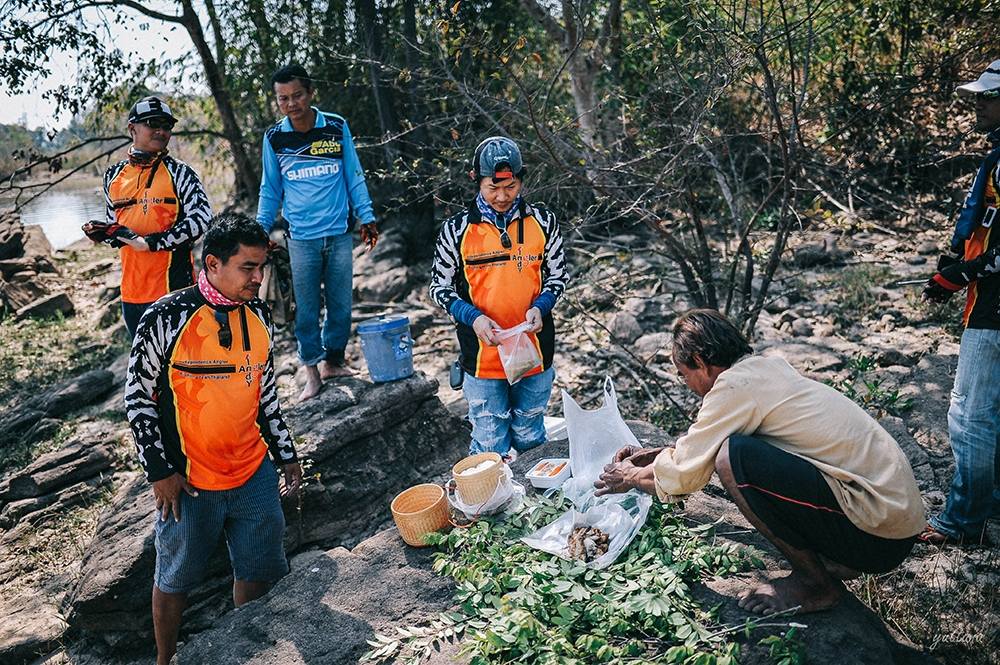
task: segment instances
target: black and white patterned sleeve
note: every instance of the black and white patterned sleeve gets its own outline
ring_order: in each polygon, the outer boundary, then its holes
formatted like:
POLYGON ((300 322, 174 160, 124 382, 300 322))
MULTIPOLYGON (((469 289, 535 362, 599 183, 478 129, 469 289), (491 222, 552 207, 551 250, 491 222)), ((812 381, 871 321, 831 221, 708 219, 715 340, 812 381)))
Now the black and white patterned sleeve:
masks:
POLYGON ((537 208, 545 230, 546 240, 544 250, 544 261, 542 271, 543 282, 541 291, 547 291, 557 298, 561 296, 565 290, 568 278, 563 241, 558 222, 553 212, 545 208, 537 208))
POLYGON ((155 482, 182 471, 173 467, 167 460, 160 430, 157 400, 157 386, 166 361, 172 336, 170 331, 176 327, 164 313, 163 301, 150 307, 141 319, 131 350, 125 385, 125 409, 137 450, 139 460, 148 482, 155 482))
POLYGON ((167 158, 163 163, 168 168, 173 179, 182 216, 165 232, 151 234, 144 237, 151 251, 162 251, 174 249, 186 243, 194 241, 206 232, 211 224, 212 212, 207 195, 198 175, 187 164, 167 158))
POLYGON ((289 464, 297 461, 297 456, 289 429, 285 423, 278 398, 273 356, 273 340, 274 330, 268 306, 262 301, 253 301, 251 306, 255 314, 259 316, 266 326, 270 340, 267 360, 261 376, 261 385, 260 402, 257 421, 262 435, 276 464, 281 465, 289 464))
POLYGON ((449 218, 443 223, 436 242, 429 292, 431 299, 447 311, 453 301, 460 298, 454 284, 460 261, 459 242, 459 229, 463 216, 449 218))

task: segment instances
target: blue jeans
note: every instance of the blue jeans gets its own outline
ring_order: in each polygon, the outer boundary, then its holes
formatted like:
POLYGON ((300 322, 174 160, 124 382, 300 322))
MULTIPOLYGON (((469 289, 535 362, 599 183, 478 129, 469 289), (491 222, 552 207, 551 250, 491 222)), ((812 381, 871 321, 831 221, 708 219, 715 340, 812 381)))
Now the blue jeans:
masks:
POLYGON ((307 366, 313 366, 326 358, 338 364, 342 361, 351 326, 352 286, 352 236, 348 233, 311 240, 287 239, 296 307, 295 330, 300 361, 307 366), (321 336, 319 323, 321 302, 321 285, 325 296, 325 317, 321 336))
POLYGON ((1000 421, 1000 330, 968 329, 962 335, 958 364, 948 417, 949 433, 956 467, 945 511, 929 521, 935 529, 954 538, 972 539, 978 541, 989 518, 1000 517, 1000 421))
POLYGON ((550 368, 541 373, 523 378, 512 386, 504 379, 479 379, 468 374, 464 378, 463 392, 469 406, 469 419, 473 427, 470 454, 492 451, 505 455, 512 447, 518 451, 524 451, 542 444, 546 440, 544 418, 554 379, 554 369, 550 368))

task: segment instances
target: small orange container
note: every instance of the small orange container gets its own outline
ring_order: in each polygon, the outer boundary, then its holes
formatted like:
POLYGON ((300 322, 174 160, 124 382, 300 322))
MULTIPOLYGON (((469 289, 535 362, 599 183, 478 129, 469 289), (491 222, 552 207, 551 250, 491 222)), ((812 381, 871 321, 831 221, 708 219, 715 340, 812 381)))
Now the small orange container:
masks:
POLYGON ((403 540, 408 544, 415 547, 426 547, 423 537, 428 533, 439 531, 448 526, 450 522, 448 504, 444 488, 435 484, 422 484, 407 489, 396 496, 391 503, 390 509, 397 528, 403 540))

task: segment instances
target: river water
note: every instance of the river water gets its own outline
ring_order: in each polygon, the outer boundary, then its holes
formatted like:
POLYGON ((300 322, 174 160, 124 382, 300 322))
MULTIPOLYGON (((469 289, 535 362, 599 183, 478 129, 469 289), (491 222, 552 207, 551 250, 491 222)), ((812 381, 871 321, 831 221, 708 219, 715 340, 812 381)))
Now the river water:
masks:
POLYGON ((95 185, 75 185, 48 191, 26 205, 21 211, 21 220, 24 225, 40 225, 54 249, 61 249, 85 237, 80 227, 89 220, 103 220, 105 216, 105 204, 99 182, 95 185))

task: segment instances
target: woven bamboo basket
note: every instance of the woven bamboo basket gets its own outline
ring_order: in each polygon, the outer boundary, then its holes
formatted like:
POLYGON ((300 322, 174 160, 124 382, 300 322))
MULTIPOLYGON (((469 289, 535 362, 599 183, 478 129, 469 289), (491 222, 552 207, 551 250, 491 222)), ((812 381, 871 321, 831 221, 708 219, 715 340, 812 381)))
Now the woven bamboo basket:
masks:
POLYGON ((502 473, 503 468, 501 457, 497 452, 486 452, 467 457, 455 464, 453 468, 453 474, 460 497, 464 503, 472 505, 484 503, 492 497, 496 489, 502 473), (494 465, 489 468, 472 474, 462 475, 462 471, 469 469, 487 460, 494 461, 494 465))
POLYGON ((443 488, 435 484, 420 484, 405 490, 396 496, 391 503, 391 512, 400 535, 407 544, 416 547, 426 547, 423 538, 425 534, 441 530, 449 524, 450 520, 447 498, 443 488))

